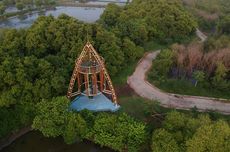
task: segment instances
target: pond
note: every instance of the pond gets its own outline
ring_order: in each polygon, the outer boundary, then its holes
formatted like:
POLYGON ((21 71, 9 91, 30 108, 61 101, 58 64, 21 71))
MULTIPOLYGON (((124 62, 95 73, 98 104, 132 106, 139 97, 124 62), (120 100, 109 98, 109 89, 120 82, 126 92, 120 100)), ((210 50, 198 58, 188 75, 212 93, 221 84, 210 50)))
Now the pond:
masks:
POLYGON ((61 7, 56 7, 56 9, 47 11, 42 13, 43 12, 34 12, 31 14, 27 14, 22 16, 10 18, 2 21, 0 21, 0 28, 26 28, 32 25, 32 24, 38 17, 42 15, 47 15, 45 16, 51 15, 55 17, 57 17, 62 14, 64 13, 75 18, 88 23, 92 23, 99 19, 104 10, 104 8, 98 8, 80 7, 71 7, 59 6, 61 7))
POLYGON ((82 142, 78 142, 71 145, 68 145, 64 143, 62 138, 46 138, 40 133, 36 131, 32 131, 22 136, 14 142, 9 146, 3 149, 1 152, 113 152, 113 151, 107 148, 103 148, 99 147, 99 146, 87 141, 82 142))
MULTIPOLYGON (((34 12, 23 15, 10 18, 9 18, 5 20, 0 20, 0 28, 26 28, 30 27, 33 23, 39 16, 44 15, 46 16, 51 15, 55 17, 57 17, 63 13, 73 17, 81 21, 88 23, 92 23, 98 20, 103 12, 105 8, 87 7, 76 7, 64 6, 60 6, 55 9, 42 12, 34 12)), ((115 3, 118 5, 125 5, 127 1, 128 0, 97 0, 95 1, 89 1, 88 4, 97 5, 106 5, 111 2, 115 3)), ((17 12, 18 10, 14 7, 8 7, 6 11, 7 13, 12 12, 17 12)), ((132 0, 128 1, 131 2, 132 0)), ((78 3, 77 0, 76 3, 78 3)))

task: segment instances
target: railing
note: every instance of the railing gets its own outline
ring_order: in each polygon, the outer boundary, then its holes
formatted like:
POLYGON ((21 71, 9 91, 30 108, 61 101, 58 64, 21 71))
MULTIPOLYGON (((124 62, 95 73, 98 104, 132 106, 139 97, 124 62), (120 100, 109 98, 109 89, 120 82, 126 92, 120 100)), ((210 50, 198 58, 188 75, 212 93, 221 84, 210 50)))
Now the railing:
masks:
POLYGON ((100 86, 101 82, 99 81, 97 81, 97 84, 92 86, 93 85, 89 83, 89 85, 87 89, 85 83, 87 82, 85 82, 80 85, 81 91, 79 92, 83 95, 88 96, 96 96, 102 93, 103 91, 104 93, 105 87, 105 85, 102 91, 101 89, 100 86))
POLYGON ((97 66, 78 66, 78 72, 83 73, 91 74, 94 73, 99 73, 101 70, 101 66, 99 65, 95 65, 97 66))

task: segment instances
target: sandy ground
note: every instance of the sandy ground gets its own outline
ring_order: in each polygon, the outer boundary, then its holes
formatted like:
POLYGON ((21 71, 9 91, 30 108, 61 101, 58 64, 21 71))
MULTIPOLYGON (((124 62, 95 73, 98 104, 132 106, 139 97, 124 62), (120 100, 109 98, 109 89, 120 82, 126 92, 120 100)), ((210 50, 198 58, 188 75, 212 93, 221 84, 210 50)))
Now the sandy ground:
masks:
POLYGON ((155 59, 155 58, 160 51, 156 51, 154 52, 150 52, 145 54, 145 55, 140 61, 136 68, 135 72, 128 78, 127 82, 134 91, 139 95, 143 97, 151 100, 155 100, 159 101, 160 105, 164 106, 164 107, 180 109, 190 109, 196 107, 198 110, 203 111, 216 111, 223 114, 229 114, 230 116, 230 103, 228 103, 220 102, 219 99, 205 97, 189 96, 174 94, 170 94, 162 91, 157 88, 153 85, 146 81, 146 75, 147 71, 151 68, 152 64, 152 60, 155 59))

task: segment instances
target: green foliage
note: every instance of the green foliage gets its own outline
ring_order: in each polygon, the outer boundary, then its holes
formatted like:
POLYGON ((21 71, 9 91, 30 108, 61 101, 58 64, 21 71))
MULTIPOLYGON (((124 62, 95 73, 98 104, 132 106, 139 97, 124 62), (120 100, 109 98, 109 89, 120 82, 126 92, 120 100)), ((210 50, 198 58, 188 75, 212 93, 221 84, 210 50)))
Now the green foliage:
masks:
POLYGON ((24 5, 22 2, 17 2, 16 4, 16 8, 19 10, 23 10, 25 6, 24 5))
POLYGON ((153 134, 152 143, 152 151, 180 151, 197 152, 214 151, 221 151, 225 152, 229 151, 230 128, 228 123, 224 121, 219 121, 215 122, 210 119, 208 115, 203 115, 194 116, 174 111, 167 113, 166 117, 163 124, 163 128, 155 130, 153 134))
POLYGON ((40 8, 42 5, 42 1, 40 0, 35 0, 35 3, 36 7, 40 8))
POLYGON ((154 39, 158 39, 165 42, 175 41, 179 41, 184 38, 191 36, 195 29, 196 23, 192 16, 185 10, 180 2, 176 0, 175 1, 157 0, 148 0, 144 1, 140 0, 136 0, 123 8, 119 7, 113 4, 108 5, 100 20, 104 27, 112 31, 117 35, 122 38, 129 37, 135 44, 142 45, 148 40, 154 39))
POLYGON ((63 136, 64 140, 67 144, 71 144, 78 140, 85 138, 88 129, 86 121, 83 119, 81 115, 70 111, 69 108, 69 100, 65 97, 55 97, 57 98, 53 98, 51 101, 45 100, 44 100, 37 104, 36 108, 38 109, 35 117, 33 123, 32 127, 36 130, 38 130, 42 132, 44 136, 48 137, 52 137, 63 136))
POLYGON ((217 65, 216 71, 215 72, 215 76, 213 78, 213 82, 212 80, 213 85, 220 89, 225 89, 229 86, 229 82, 226 80, 225 79, 225 78, 227 74, 228 70, 224 65, 222 62, 218 62, 217 65))
POLYGON ((145 125, 142 124, 135 121, 130 117, 125 114, 118 116, 106 114, 100 114, 95 118, 95 123, 93 129, 94 135, 94 139, 95 143, 97 143, 103 146, 107 146, 112 148, 113 149, 118 151, 122 151, 126 149, 128 151, 134 152, 138 150, 143 143, 145 142, 146 138, 145 125))
POLYGON ((229 29, 230 25, 230 15, 227 15, 223 17, 223 19, 222 17, 218 23, 217 27, 219 35, 220 34, 226 34, 230 35, 230 27, 229 29))
POLYGON ((174 63, 174 61, 175 55, 173 51, 166 49, 164 51, 163 49, 154 61, 153 60, 153 65, 154 69, 151 71, 150 75, 157 78, 159 80, 165 80, 167 78, 170 71, 174 63))
POLYGON ((0 15, 4 14, 4 13, 6 9, 6 7, 4 3, 2 2, 0 2, 0 15))
MULTIPOLYGON (((37 130, 40 130, 43 134, 44 136, 49 137, 55 137, 59 136, 63 134, 64 127, 66 123, 66 116, 68 112, 68 104, 69 102, 67 98, 63 97, 58 97, 54 98, 50 101, 44 100, 37 104, 36 108, 38 109, 36 117, 34 119, 32 127, 37 130)), ((67 126, 68 130, 66 131, 70 131, 68 129, 72 129, 67 126)), ((71 120, 70 123, 72 123, 71 120)))
POLYGON ((98 114, 95 118, 95 115, 88 111, 83 111, 80 113, 71 112, 68 108, 68 100, 64 97, 56 97, 50 101, 44 100, 37 104, 36 108, 38 111, 34 119, 32 127, 37 130, 41 131, 45 137, 52 137, 63 136, 64 140, 67 144, 73 144, 76 140, 87 139, 91 140, 103 146, 107 146, 115 150, 121 151, 125 149, 132 152, 138 151, 140 147, 146 140, 146 126, 130 117, 125 114, 117 115, 102 113, 98 114))
POLYGON ((123 42, 122 49, 124 52, 125 59, 127 59, 127 63, 130 63, 135 61, 137 57, 141 57, 144 51, 143 48, 139 47, 136 46, 135 43, 134 43, 128 38, 124 38, 123 42))
POLYGON ((118 5, 111 3, 109 4, 108 4, 105 10, 101 16, 100 19, 103 25, 109 28, 113 27, 117 22, 121 11, 122 10, 118 5))
POLYGON ((0 42, 1 45, 0 50, 1 73, 0 74, 1 80, 0 87, 1 89, 0 106, 8 106, 16 103, 22 100, 38 103, 41 99, 49 99, 56 96, 64 94, 68 85, 67 83, 72 71, 76 57, 81 51, 83 46, 86 41, 86 35, 87 29, 90 33, 89 34, 93 40, 96 48, 106 61, 106 65, 109 71, 111 76, 115 76, 124 65, 128 65, 128 63, 132 62, 142 55, 143 49, 135 44, 127 38, 121 40, 112 33, 105 30, 99 25, 85 25, 72 18, 62 14, 57 20, 50 16, 48 17, 41 17, 27 30, 6 30, 2 32, 0 42))
POLYGON ((24 102, 22 103, 21 103, 9 108, 6 107, 0 108, 0 138, 3 138, 13 131, 17 131, 20 127, 24 127, 30 124, 34 117, 35 113, 35 109, 33 105, 34 104, 24 102))
POLYGON ((227 0, 183 0, 185 4, 189 6, 194 8, 199 9, 206 11, 210 13, 229 13, 229 9, 228 9, 230 5, 230 2, 227 0))
POLYGON ((170 93, 175 93, 183 95, 188 95, 199 96, 210 97, 221 98, 230 99, 230 94, 228 89, 222 90, 219 89, 213 86, 212 84, 205 82, 201 85, 197 85, 197 87, 195 87, 193 83, 192 83, 187 79, 178 79, 172 78, 166 79, 163 83, 158 80, 151 75, 151 73, 150 73, 148 78, 150 82, 154 84, 154 85, 162 90, 163 90, 170 93))
MULTIPOLYGON (((1 30, 0 37, 0 79, 2 80, 0 83, 0 107, 2 108, 6 107, 10 108, 23 102, 29 103, 32 105, 38 104, 41 100, 49 101, 54 97, 61 96, 66 93, 67 88, 74 64, 76 58, 82 50, 83 45, 86 41, 86 34, 88 30, 89 39, 106 61, 106 65, 109 70, 111 76, 115 77, 118 72, 123 69, 132 62, 137 60, 142 55, 143 49, 128 38, 122 39, 118 37, 113 32, 105 30, 101 25, 97 24, 89 25, 85 24, 65 15, 61 15, 56 20, 53 16, 43 17, 39 17, 30 28, 21 30, 11 29, 1 30)), ((51 131, 48 129, 43 132, 48 136, 56 136, 61 133, 57 130, 51 131)), ((6 128, 10 128, 8 125, 15 122, 11 118, 5 127, 6 128)), ((71 143, 73 137, 69 137, 65 135, 68 143, 71 143)), ((3 134, 8 133, 11 129, 5 129, 3 134)), ((22 125, 17 124, 13 130, 20 127, 22 125)), ((6 109, 10 116, 11 111, 6 109)), ((51 128, 55 123, 50 125, 51 128)))
POLYGON ((178 144, 177 143, 173 137, 173 135, 164 129, 160 129, 156 130, 153 134, 153 137, 152 142, 153 142, 152 146, 153 152, 176 152, 180 151, 179 148, 178 144))
POLYGON ((193 76, 196 81, 195 87, 196 86, 197 86, 198 81, 200 83, 202 83, 205 79, 205 73, 202 71, 195 71, 193 74, 193 76))
POLYGON ((3 5, 9 6, 14 4, 16 2, 13 0, 3 0, 1 1, 5 4, 3 5))
POLYGON ((87 132, 87 125, 85 120, 78 114, 75 114, 71 113, 66 116, 67 118, 67 125, 66 123, 63 135, 64 140, 67 144, 71 144, 75 142, 76 139, 81 139, 85 137, 87 132))
POLYGON ((230 37, 225 35, 222 35, 218 36, 211 36, 205 41, 204 46, 204 50, 207 52, 215 50, 225 49, 226 48, 230 48, 230 37))
POLYGON ((186 144, 188 148, 187 147, 187 152, 204 152, 208 151, 217 152, 228 152, 230 149, 230 145, 229 147, 230 141, 230 128, 229 124, 225 122, 220 120, 215 123, 207 125, 205 125, 199 128, 191 139, 188 140, 186 144))

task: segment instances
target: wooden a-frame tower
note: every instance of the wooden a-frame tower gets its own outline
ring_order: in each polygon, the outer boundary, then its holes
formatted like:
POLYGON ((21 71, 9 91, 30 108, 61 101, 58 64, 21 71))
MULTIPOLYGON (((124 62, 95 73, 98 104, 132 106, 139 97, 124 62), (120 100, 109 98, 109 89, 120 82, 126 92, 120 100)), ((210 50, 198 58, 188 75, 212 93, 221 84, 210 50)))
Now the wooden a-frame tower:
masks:
POLYGON ((70 82, 67 94, 67 97, 70 99, 75 96, 82 95, 89 96, 87 97, 92 98, 102 93, 104 94, 111 99, 111 101, 117 105, 117 99, 115 91, 112 82, 108 73, 105 67, 104 59, 100 56, 99 55, 90 42, 87 42, 83 49, 83 50, 80 55, 75 62, 75 66, 70 82))

